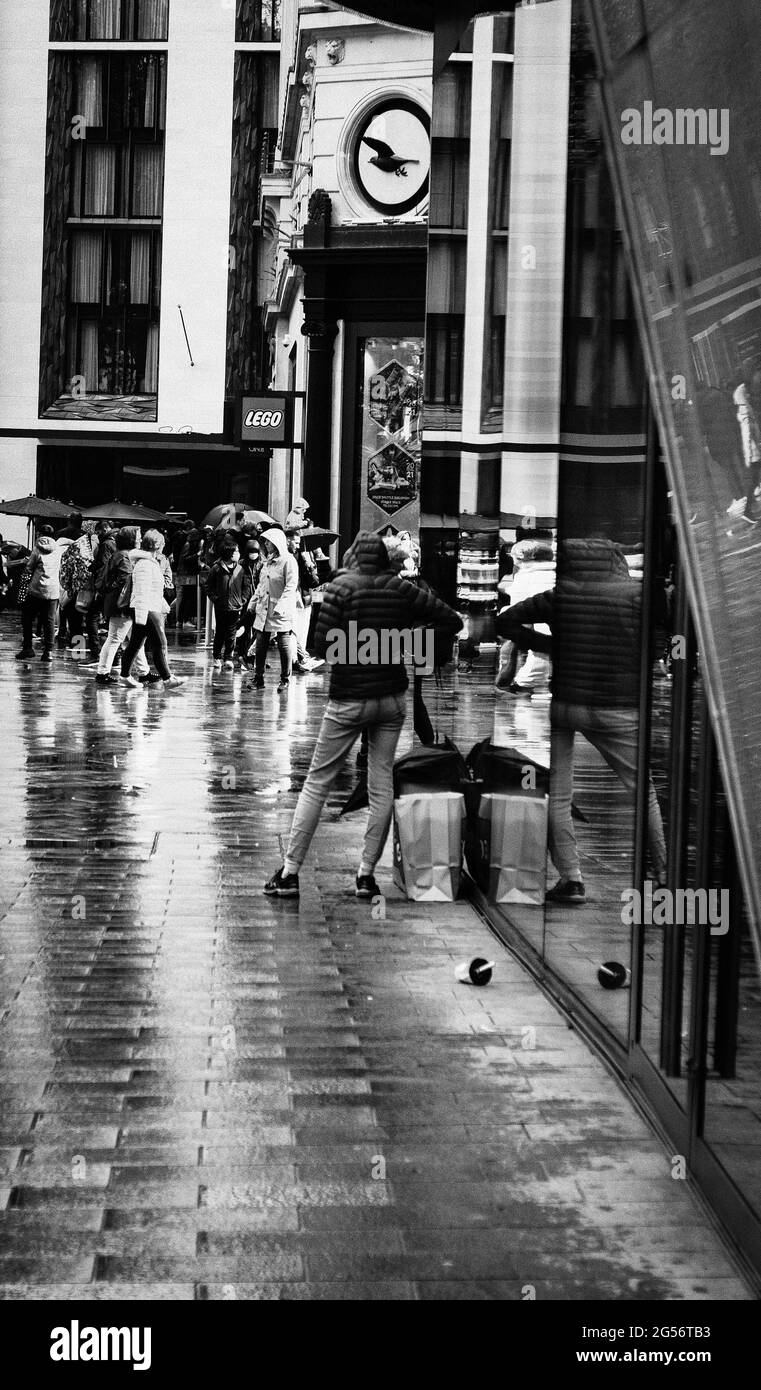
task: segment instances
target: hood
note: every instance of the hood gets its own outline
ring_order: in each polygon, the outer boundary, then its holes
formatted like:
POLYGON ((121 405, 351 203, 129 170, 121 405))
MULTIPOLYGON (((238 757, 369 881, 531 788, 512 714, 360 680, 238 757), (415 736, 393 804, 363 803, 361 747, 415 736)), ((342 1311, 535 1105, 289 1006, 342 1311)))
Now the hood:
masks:
POLYGON ((286 537, 284 532, 278 528, 271 528, 262 532, 260 538, 270 542, 275 548, 280 560, 284 560, 289 553, 286 537))
POLYGON ((359 571, 365 573, 376 573, 391 569, 388 551, 382 538, 376 534, 364 531, 360 531, 343 557, 343 564, 346 569, 359 571))
POLYGON ((568 539, 560 544, 558 571, 562 581, 585 582, 610 582, 630 579, 629 571, 623 551, 619 545, 606 538, 568 539))
POLYGON ((50 554, 58 548, 57 543, 54 538, 46 536, 40 536, 36 542, 36 547, 39 553, 44 554, 50 554))

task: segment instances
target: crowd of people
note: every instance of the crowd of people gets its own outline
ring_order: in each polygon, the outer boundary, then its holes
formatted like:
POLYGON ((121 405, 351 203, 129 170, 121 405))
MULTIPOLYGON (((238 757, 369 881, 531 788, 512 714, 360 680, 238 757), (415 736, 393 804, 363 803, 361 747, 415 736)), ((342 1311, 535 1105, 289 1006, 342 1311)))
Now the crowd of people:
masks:
POLYGON ((34 635, 41 637, 40 661, 50 663, 56 648, 89 652, 98 686, 125 683, 132 687, 160 682, 172 691, 185 683, 171 671, 166 626, 182 629, 195 609, 198 590, 212 604, 214 616, 213 669, 254 669, 253 688, 263 689, 269 644, 277 643, 280 660, 279 693, 286 691, 293 673, 305 674, 325 664, 306 652, 313 594, 323 580, 313 553, 303 546, 303 532, 309 527, 308 504, 301 498, 281 526, 236 520, 234 526, 198 527, 190 520, 144 531, 131 525, 115 528, 108 520, 91 521, 74 512, 56 535, 50 525, 39 527, 31 554, 15 563, 22 571, 17 590, 23 640, 16 659, 27 662, 35 657, 34 635))

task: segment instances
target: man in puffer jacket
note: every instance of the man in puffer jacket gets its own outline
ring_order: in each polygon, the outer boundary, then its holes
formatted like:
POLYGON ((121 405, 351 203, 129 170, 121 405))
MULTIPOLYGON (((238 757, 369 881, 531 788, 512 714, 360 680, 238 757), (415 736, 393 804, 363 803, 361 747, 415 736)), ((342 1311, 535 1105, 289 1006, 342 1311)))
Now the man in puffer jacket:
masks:
MULTIPOLYGON (((513 546, 511 556, 514 566, 514 576, 509 592, 509 602, 514 605, 554 586, 555 564, 551 543, 523 538, 513 546)), ((516 674, 517 654, 514 649, 500 654, 500 671, 495 682, 496 688, 516 696, 531 697, 532 692, 547 691, 550 683, 551 669, 550 659, 545 653, 532 649, 526 652, 524 662, 516 674)), ((549 636, 549 627, 541 625, 540 630, 549 636)))
POLYGON ((43 639, 43 650, 39 659, 50 664, 55 634, 55 622, 60 592, 59 573, 63 549, 52 536, 52 528, 46 526, 38 537, 26 566, 30 576, 26 597, 21 606, 22 630, 22 648, 17 654, 17 660, 34 658, 33 639, 34 624, 38 617, 42 619, 43 639))
POLYGON ((357 897, 370 899, 380 892, 373 874, 386 842, 393 806, 392 772, 396 748, 406 713, 407 676, 400 642, 393 637, 423 626, 455 635, 463 625, 460 616, 429 592, 393 573, 385 544, 379 535, 361 531, 344 557, 344 569, 327 585, 315 636, 315 648, 330 664, 329 697, 309 771, 296 808, 283 865, 263 888, 266 894, 295 897, 299 895, 298 873, 307 852, 328 793, 358 735, 367 727, 369 739, 368 778, 369 816, 355 889, 357 897), (357 659, 361 651, 374 649, 379 659, 367 665, 357 659))
MULTIPOLYGON (((581 906, 586 897, 571 813, 574 737, 578 731, 596 748, 632 795, 637 787, 638 725, 642 584, 631 578, 622 550, 613 542, 603 538, 564 541, 560 550, 557 586, 505 609, 497 617, 497 631, 523 648, 548 652, 553 657, 549 805, 549 853, 561 879, 546 895, 547 902, 581 906), (552 637, 530 624, 548 624, 552 637)), ((649 779, 649 846, 655 880, 665 881, 666 849, 661 814, 653 783, 649 779)))

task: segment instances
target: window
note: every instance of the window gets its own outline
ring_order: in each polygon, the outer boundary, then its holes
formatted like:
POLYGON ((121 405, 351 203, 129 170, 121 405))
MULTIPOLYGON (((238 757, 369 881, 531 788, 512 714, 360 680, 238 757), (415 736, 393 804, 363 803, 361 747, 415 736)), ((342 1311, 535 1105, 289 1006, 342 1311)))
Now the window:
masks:
POLYGON ((94 41, 106 43, 120 41, 166 41, 168 37, 168 22, 169 0, 62 0, 53 0, 51 7, 50 38, 55 41, 94 41))
POLYGON ((121 396, 157 393, 160 265, 161 244, 159 232, 100 228, 96 231, 76 231, 71 238, 67 345, 69 379, 79 378, 84 392, 121 396))
POLYGON ((281 0, 237 0, 236 13, 236 42, 275 42, 281 39, 281 0))
POLYGON ((429 249, 426 339, 426 403, 460 410, 462 406, 463 380, 463 355, 465 319, 466 240, 459 238, 436 237, 431 239, 429 249))

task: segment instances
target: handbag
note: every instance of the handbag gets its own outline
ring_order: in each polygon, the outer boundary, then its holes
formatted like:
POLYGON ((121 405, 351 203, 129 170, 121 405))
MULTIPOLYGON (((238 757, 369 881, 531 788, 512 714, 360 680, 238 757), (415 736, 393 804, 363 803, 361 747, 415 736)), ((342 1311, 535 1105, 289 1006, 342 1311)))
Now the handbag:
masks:
POLYGON ((91 584, 86 584, 77 591, 75 606, 77 610, 82 613, 86 613, 89 609, 94 599, 94 590, 91 584))
POLYGON ((132 575, 130 574, 126 580, 118 597, 116 607, 120 610, 125 610, 129 608, 131 604, 132 586, 132 575))

